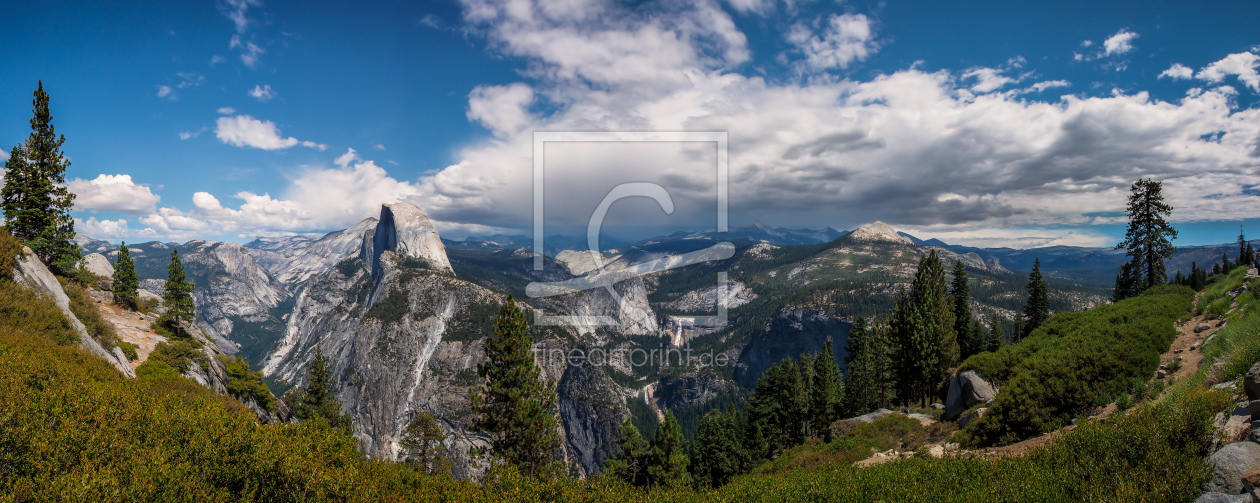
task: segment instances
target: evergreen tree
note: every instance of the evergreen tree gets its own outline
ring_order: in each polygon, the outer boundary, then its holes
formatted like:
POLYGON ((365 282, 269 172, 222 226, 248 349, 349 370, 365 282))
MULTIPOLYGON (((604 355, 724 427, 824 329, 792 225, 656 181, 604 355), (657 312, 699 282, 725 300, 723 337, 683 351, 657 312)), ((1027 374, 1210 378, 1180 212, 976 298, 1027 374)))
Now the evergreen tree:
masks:
POLYGON ((1248 258, 1248 265, 1255 267, 1256 265, 1256 256, 1252 245, 1248 242, 1246 249, 1246 254, 1248 258))
POLYGON ((114 299, 116 304, 130 310, 135 311, 139 309, 138 294, 138 280, 134 268, 134 263, 125 242, 122 242, 118 253, 113 276, 113 289, 114 299))
POLYGON ((1127 207, 1129 223, 1125 239, 1116 249, 1127 249, 1127 256, 1133 258, 1139 275, 1144 278, 1144 289, 1166 281, 1166 272, 1164 268, 1164 260, 1173 256, 1177 250, 1170 242, 1177 237, 1177 232, 1164 218, 1172 213, 1173 207, 1164 202, 1162 194, 1162 183, 1151 180, 1141 179, 1132 185, 1127 207))
POLYGON ((828 340, 824 344, 822 350, 813 362, 813 375, 809 409, 811 416, 810 423, 815 434, 828 431, 831 424, 836 420, 841 397, 842 386, 839 368, 835 362, 832 341, 828 340))
POLYGON ((1028 295, 1024 312, 1026 323, 1020 336, 1026 336, 1046 321, 1050 316, 1050 303, 1047 285, 1041 274, 1039 258, 1035 258, 1033 269, 1030 273, 1027 288, 1028 295))
POLYGON ((856 319, 848 335, 848 339, 846 345, 846 355, 844 359, 846 369, 850 367, 860 352, 868 334, 867 322, 865 318, 859 315, 856 319))
POLYGON ((1221 263, 1218 262, 1214 263, 1213 262, 1212 275, 1216 275, 1221 273, 1221 263))
POLYGON ((965 265, 959 260, 955 260, 953 275, 950 286, 950 293, 952 298, 954 321, 954 330, 959 343, 960 351, 960 360, 964 360, 969 357, 980 352, 983 341, 976 338, 976 332, 971 329, 973 323, 970 304, 970 290, 965 265))
POLYGON ((295 416, 301 421, 316 421, 349 434, 352 428, 352 420, 342 410, 342 403, 337 399, 333 389, 333 382, 328 358, 322 353, 322 349, 317 346, 315 354, 307 368, 305 388, 295 388, 285 393, 282 399, 290 408, 295 416))
POLYGON ((1244 235, 1242 226, 1240 223, 1240 233, 1237 242, 1239 246, 1239 251, 1237 261, 1238 265, 1250 265, 1250 261, 1246 250, 1247 242, 1244 235))
POLYGON ((985 327, 977 320, 973 320, 970 328, 973 340, 976 341, 978 349, 977 354, 988 350, 985 327))
POLYGON ((445 454, 446 448, 443 443, 448 437, 437 419, 430 412, 419 412, 408 422, 404 436, 399 443, 405 457, 406 464, 423 473, 431 475, 448 474, 452 468, 451 463, 445 454))
POLYGON ((195 307, 192 295, 193 283, 187 281, 185 271, 177 249, 172 249, 171 259, 168 268, 168 277, 164 285, 163 304, 168 310, 164 315, 165 323, 179 336, 184 336, 182 322, 192 322, 195 317, 195 307))
POLYGON ((1121 300, 1139 295, 1143 288, 1142 277, 1137 263, 1133 260, 1128 260, 1121 267, 1121 271, 1116 280, 1116 284, 1113 293, 1113 302, 1118 302, 1121 300))
POLYGON ((1228 274, 1235 268, 1235 264, 1231 262, 1227 255, 1227 253, 1223 253, 1222 262, 1222 273, 1228 274))
POLYGON ((682 487, 690 484, 690 475, 688 471, 689 460, 684 450, 684 438, 680 427, 672 411, 667 413, 658 429, 653 447, 652 460, 648 468, 649 481, 654 485, 673 488, 682 487))
POLYGON ((800 385, 798 389, 800 394, 796 399, 800 406, 802 429, 802 442, 807 438, 813 435, 815 425, 812 424, 813 414, 811 409, 814 371, 814 355, 803 353, 798 356, 797 368, 800 374, 800 385))
POLYGON ((907 404, 917 399, 925 407, 950 367, 958 362, 959 350, 954 328, 954 319, 946 288, 944 269, 934 249, 929 255, 921 260, 910 291, 902 295, 896 302, 891 318, 891 323, 898 350, 895 365, 897 369, 899 398, 907 404))
POLYGON ((634 486, 646 486, 648 482, 647 470, 652 454, 651 447, 642 436, 629 417, 619 428, 620 438, 618 442, 619 450, 617 454, 607 459, 605 473, 606 475, 616 477, 634 486))
POLYGON ((713 409, 705 414, 701 420, 693 444, 693 454, 691 458, 691 471, 698 485, 711 487, 719 487, 729 481, 734 476, 745 472, 750 464, 750 457, 743 447, 740 432, 739 412, 732 409, 725 413, 713 409))
POLYGON ((988 351, 995 352, 1005 345, 1007 341, 1006 334, 1003 325, 996 312, 990 314, 989 327, 988 351))
POLYGON ((14 147, 6 164, 5 187, 0 193, 0 200, 10 232, 31 247, 37 257, 55 273, 68 275, 79 259, 79 249, 73 240, 75 235, 73 219, 70 215, 75 195, 65 186, 65 172, 70 163, 60 150, 66 138, 56 135, 49 106, 49 98, 40 81, 32 102, 31 132, 24 145, 14 147))
POLYGON ((485 344, 486 361, 478 366, 478 373, 485 381, 481 387, 470 391, 473 411, 476 415, 472 427, 490 434, 492 454, 495 458, 516 466, 525 474, 531 477, 546 474, 554 470, 553 455, 560 445, 555 414, 556 393, 554 387, 542 381, 532 353, 533 340, 524 314, 510 295, 495 321, 494 332, 496 337, 487 340, 485 344))
POLYGON ((807 403, 803 399, 806 395, 802 386, 801 373, 795 362, 789 357, 785 357, 782 361, 766 370, 759 379, 753 395, 749 399, 747 408, 750 421, 759 424, 766 441, 768 449, 772 452, 798 445, 804 441, 804 427, 807 420, 806 411, 807 403))

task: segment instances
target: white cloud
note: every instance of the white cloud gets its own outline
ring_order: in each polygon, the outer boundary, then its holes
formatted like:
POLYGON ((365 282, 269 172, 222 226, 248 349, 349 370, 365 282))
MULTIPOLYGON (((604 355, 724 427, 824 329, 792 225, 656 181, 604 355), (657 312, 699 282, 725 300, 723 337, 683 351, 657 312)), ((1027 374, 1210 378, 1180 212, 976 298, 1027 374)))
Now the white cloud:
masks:
POLYGON ((212 67, 227 60, 224 57, 219 55, 214 55, 211 59, 209 65, 212 67))
POLYGON ((10 153, 6 151, 0 150, 0 161, 6 161, 11 158, 10 157, 10 153))
POLYGON ((200 85, 207 80, 204 76, 194 73, 177 72, 177 76, 180 78, 180 82, 175 86, 181 89, 189 87, 195 87, 200 85))
POLYGON ((265 50, 251 41, 243 41, 239 35, 234 35, 230 41, 229 48, 238 48, 242 50, 240 57, 243 64, 252 69, 254 69, 258 61, 260 55, 265 53, 265 50))
POLYGON ((203 127, 196 131, 188 131, 180 132, 179 136, 181 140, 187 140, 198 136, 207 130, 207 128, 203 126, 203 127))
POLYGON ((76 196, 74 201, 76 210, 103 211, 113 211, 131 215, 145 215, 153 212, 160 201, 160 197, 152 193, 148 186, 134 184, 130 175, 123 174, 115 175, 100 174, 95 180, 85 180, 76 178, 68 181, 67 186, 76 196))
POLYGON ((1194 73, 1192 69, 1179 63, 1175 63, 1164 71, 1159 74, 1158 78, 1169 78, 1173 80, 1188 79, 1192 77, 1194 73))
POLYGON ((435 29, 439 29, 443 26, 440 18, 433 14, 427 14, 421 18, 416 22, 421 25, 428 26, 435 29))
POLYGON ((267 101, 273 98, 275 94, 270 85, 261 86, 257 85, 248 92, 249 95, 261 102, 267 101))
POLYGON ((1003 70, 983 67, 978 67, 966 71, 962 76, 963 79, 975 79, 976 83, 969 88, 974 92, 985 93, 990 92, 998 89, 1010 83, 1016 82, 1015 79, 1002 75, 1003 70))
POLYGON ((849 14, 837 15, 833 14, 817 34, 803 23, 794 24, 786 34, 787 41, 795 46, 797 51, 805 56, 804 63, 810 70, 819 71, 838 68, 843 69, 855 61, 865 60, 869 55, 877 50, 878 46, 873 41, 874 33, 869 19, 864 14, 849 14))
POLYGON ((469 106, 466 114, 469 119, 479 122, 497 136, 504 137, 517 133, 523 127, 533 122, 527 107, 534 101, 534 92, 527 84, 515 83, 505 86, 478 86, 469 94, 469 106))
POLYGON ((1229 55, 1222 59, 1213 63, 1199 71, 1194 77, 1211 82, 1220 82, 1230 75, 1234 75, 1243 83, 1255 91, 1260 92, 1260 73, 1257 72, 1257 68, 1260 64, 1260 56, 1251 52, 1243 52, 1229 55))
POLYGON ((221 115, 230 115, 236 113, 235 109, 231 107, 222 107, 217 109, 217 113, 221 115))
POLYGON ((221 13, 227 17, 233 22, 238 33, 244 33, 250 23, 247 12, 251 6, 260 6, 259 0, 222 0, 219 6, 221 13))
POLYGON ((1132 41, 1140 36, 1138 33, 1129 31, 1126 29, 1121 29, 1120 31, 1105 40, 1103 44, 1105 50, 1104 55, 1123 54, 1133 49, 1132 41))
POLYGON ((745 13, 765 13, 773 9, 774 4, 774 0, 726 0, 729 5, 738 12, 745 13))
POLYGON ((106 219, 98 220, 94 217, 90 217, 85 221, 78 218, 74 218, 76 231, 92 238, 113 241, 141 238, 142 239, 154 239, 160 237, 153 229, 146 229, 136 230, 130 229, 126 219, 110 220, 106 219))
POLYGON ((352 162, 361 160, 361 159, 353 148, 348 148, 347 152, 335 159, 334 163, 344 169, 352 162))
POLYGON ((379 144, 379 143, 373 146, 375 147, 372 147, 376 150, 382 151, 386 150, 385 146, 383 144, 379 144))
POLYGON ((1070 82, 1065 80, 1052 80, 1048 81, 1043 81, 1035 83, 1025 90, 1028 92, 1035 92, 1039 93, 1051 88, 1066 87, 1072 86, 1070 82))
POLYGON ((217 119, 215 132, 218 139, 224 143, 239 147, 251 147, 266 150, 277 150, 289 148, 300 144, 304 146, 324 151, 328 146, 309 141, 301 141, 292 137, 284 138, 273 122, 269 121, 256 119, 249 115, 237 115, 235 116, 222 116, 217 119))
POLYGON ((167 98, 173 100, 177 98, 175 95, 174 91, 171 87, 164 85, 158 86, 157 96, 161 98, 167 98))

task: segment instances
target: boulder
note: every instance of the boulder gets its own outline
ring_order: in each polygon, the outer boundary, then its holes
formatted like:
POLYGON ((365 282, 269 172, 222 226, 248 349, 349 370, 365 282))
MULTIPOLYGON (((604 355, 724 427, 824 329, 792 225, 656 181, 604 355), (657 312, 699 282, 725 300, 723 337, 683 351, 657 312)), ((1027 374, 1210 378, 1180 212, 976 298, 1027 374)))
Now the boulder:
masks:
POLYGON ((1216 384, 1211 386, 1211 389, 1218 390, 1227 390, 1235 387, 1237 383, 1236 381, 1227 381, 1229 382, 1224 382, 1216 384))
POLYGON ((1228 494, 1239 494, 1243 489, 1243 476, 1247 470, 1260 463, 1260 444, 1252 442, 1234 442, 1223 447, 1208 458, 1212 479, 1204 484, 1203 489, 1209 492, 1222 492, 1228 494))
POLYGON ((1249 467, 1245 472, 1242 479, 1244 490, 1249 493, 1255 492, 1258 487, 1260 487, 1260 465, 1249 467))
POLYGON ((974 371, 966 371, 951 376, 945 405, 945 412, 943 419, 948 421, 956 419, 967 409, 977 404, 991 402, 998 392, 997 388, 974 371))
MULTIPOLYGON (((1238 403, 1238 408, 1244 410, 1251 415, 1251 420, 1260 419, 1260 400, 1253 400, 1251 401, 1238 403)), ((1238 413, 1237 409, 1234 413, 1238 413)))
POLYGON ((1226 442, 1233 442, 1245 439, 1251 427, 1251 414, 1246 408, 1238 407, 1230 415, 1226 416, 1222 413, 1217 420, 1217 426, 1221 433, 1221 435, 1226 442))
POLYGON ((1251 503, 1251 496, 1246 494, 1229 494, 1218 492, 1208 492, 1203 494, 1193 502, 1196 503, 1251 503))
POLYGON ((964 428, 973 421, 974 421, 982 417, 987 410, 987 408, 980 408, 960 419, 958 423, 960 428, 964 428))
POLYGON ((837 421, 830 426, 830 438, 838 438, 860 424, 872 422, 888 415, 898 413, 891 410, 882 408, 867 414, 837 421))
POLYGON ((1245 375, 1243 379, 1243 388, 1249 400, 1256 400, 1260 399, 1260 363, 1255 363, 1245 375))
POLYGON ((1210 325, 1206 323, 1201 323, 1197 325, 1196 326, 1194 330, 1195 333, 1200 333, 1208 330, 1212 328, 1211 327, 1210 325))
POLYGON ((101 280, 97 282, 97 286, 100 290, 105 291, 111 291, 112 293, 113 281, 111 280, 101 280))
POLYGON ((929 405, 929 409, 930 408, 934 410, 944 410, 945 406, 942 404, 938 402, 929 405))
POLYGON ((95 275, 105 278, 112 278, 114 271, 113 266, 105 256, 99 253, 92 253, 81 258, 80 265, 82 269, 95 275))

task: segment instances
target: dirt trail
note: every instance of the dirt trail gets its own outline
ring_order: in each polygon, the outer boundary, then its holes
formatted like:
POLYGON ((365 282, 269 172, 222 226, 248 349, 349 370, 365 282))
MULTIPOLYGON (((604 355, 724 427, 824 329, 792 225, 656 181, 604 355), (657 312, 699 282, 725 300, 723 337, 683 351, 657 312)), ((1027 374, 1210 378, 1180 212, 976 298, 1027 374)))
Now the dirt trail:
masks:
POLYGON ((150 321, 146 320, 141 314, 127 310, 113 304, 101 302, 96 302, 97 307, 103 317, 109 322, 113 324, 120 339, 135 345, 138 356, 137 360, 130 362, 133 370, 143 363, 153 351, 157 344, 168 339, 152 331, 150 321))
MULTIPOLYGON (((1198 371, 1203 361, 1202 344, 1221 327, 1223 320, 1211 315, 1200 315, 1191 318, 1177 326, 1179 334, 1167 351, 1161 354, 1160 359, 1161 369, 1168 368, 1163 378, 1157 377, 1161 371, 1157 371, 1152 377, 1169 382, 1175 379, 1182 379, 1198 371), (1209 328, 1204 331, 1196 333, 1196 328, 1205 323, 1209 328), (1180 363, 1176 370, 1172 370, 1178 358, 1180 363)), ((1073 425, 1046 434, 1009 445, 981 450, 979 454, 986 457, 1002 457, 1021 456, 1031 450, 1048 444, 1075 426, 1073 425)), ((1117 410, 1116 403, 1112 403, 1098 410, 1090 419, 1104 420, 1117 410)), ((1195 296, 1197 301, 1202 292, 1195 296)))

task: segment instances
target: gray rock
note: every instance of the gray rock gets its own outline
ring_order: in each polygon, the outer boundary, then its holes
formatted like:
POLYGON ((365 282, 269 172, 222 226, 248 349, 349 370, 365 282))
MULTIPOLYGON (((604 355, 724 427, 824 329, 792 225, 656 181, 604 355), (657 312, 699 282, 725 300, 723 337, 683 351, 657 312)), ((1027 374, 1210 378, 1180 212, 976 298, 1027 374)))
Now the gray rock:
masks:
POLYGON ((982 417, 987 410, 987 408, 980 408, 960 419, 958 423, 960 428, 964 428, 972 422, 982 417))
POLYGON ((1238 407, 1241 409, 1245 409, 1250 415, 1253 420, 1260 419, 1260 400, 1253 400, 1246 402, 1239 402, 1238 407))
POLYGON ((81 346, 104 359, 126 376, 134 378, 135 374, 125 357, 119 358, 119 354, 107 350, 97 341, 88 334, 86 328, 69 308, 69 299, 56 278, 29 248, 23 247, 22 254, 17 257, 17 266, 14 271, 14 282, 28 286, 45 295, 49 295, 58 307, 71 322, 79 336, 81 346))
POLYGON ((1243 388, 1249 400, 1256 400, 1260 399, 1260 363, 1255 363, 1245 375, 1243 379, 1243 388))
POLYGON ((1196 326, 1194 330, 1195 333, 1200 333, 1211 329, 1210 325, 1206 323, 1201 323, 1197 325, 1196 326))
POLYGON ((991 402, 998 392, 997 388, 974 371, 967 371, 951 376, 945 405, 945 413, 942 418, 948 421, 957 418, 967 409, 977 404, 991 402))
POLYGON ((1203 494, 1194 501, 1194 503, 1251 503, 1251 496, 1248 494, 1229 494, 1221 492, 1208 492, 1203 494))
POLYGON ((1233 388, 1237 385, 1237 381, 1227 381, 1229 382, 1224 382, 1216 384, 1211 386, 1211 389, 1220 390, 1233 388))
POLYGON ((97 284, 98 288, 103 291, 112 291, 113 284, 113 280, 100 280, 97 284))
POLYGON ((946 407, 944 405, 938 402, 936 403, 931 403, 929 407, 934 410, 942 410, 946 407))
POLYGON ((1260 444, 1252 442, 1234 442, 1223 447, 1211 455, 1208 460, 1211 470, 1212 480, 1204 484, 1203 489, 1209 492, 1221 492, 1229 494, 1239 494, 1243 489, 1242 478, 1247 469, 1260 463, 1260 444))
POLYGON ((112 278, 114 271, 113 266, 105 256, 99 253, 91 253, 81 258, 79 266, 84 270, 91 273, 104 278, 112 278))

